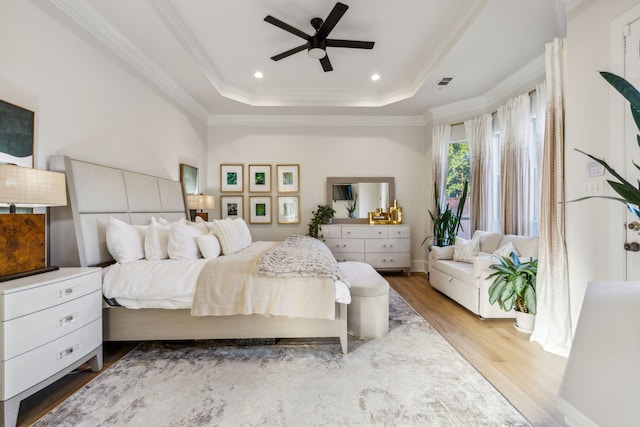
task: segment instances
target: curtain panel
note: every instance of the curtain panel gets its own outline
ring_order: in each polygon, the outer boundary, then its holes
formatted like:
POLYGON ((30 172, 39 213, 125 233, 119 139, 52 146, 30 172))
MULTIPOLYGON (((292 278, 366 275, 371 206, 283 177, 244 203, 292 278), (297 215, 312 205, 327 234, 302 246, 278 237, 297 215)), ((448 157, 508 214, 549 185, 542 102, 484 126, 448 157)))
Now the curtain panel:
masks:
POLYGON ((465 121, 464 125, 469 147, 470 163, 471 169, 469 201, 471 212, 470 236, 476 230, 493 231, 493 222, 497 215, 494 208, 496 171, 493 170, 492 134, 492 114, 485 114, 483 116, 465 121))
POLYGON ((546 351, 568 357, 572 339, 566 247, 565 238, 564 177, 564 87, 565 53, 564 39, 556 38, 553 42, 546 45, 545 50, 547 97, 545 136, 543 156, 541 193, 545 195, 541 199, 539 262, 536 287, 538 311, 531 340, 539 342, 546 351))
MULTIPOLYGON (((444 207, 446 199, 445 189, 448 170, 448 162, 449 146, 451 138, 451 125, 434 126, 432 133, 432 146, 433 180, 438 190, 440 198, 440 205, 444 207)), ((431 203, 431 211, 433 212, 435 208, 434 198, 432 194, 431 203)))
POLYGON ((506 234, 530 235, 530 226, 532 199, 531 185, 531 161, 530 157, 531 129, 530 98, 528 94, 524 94, 510 100, 504 105, 499 107, 497 112, 500 125, 501 157, 500 178, 500 215, 502 232, 506 234))

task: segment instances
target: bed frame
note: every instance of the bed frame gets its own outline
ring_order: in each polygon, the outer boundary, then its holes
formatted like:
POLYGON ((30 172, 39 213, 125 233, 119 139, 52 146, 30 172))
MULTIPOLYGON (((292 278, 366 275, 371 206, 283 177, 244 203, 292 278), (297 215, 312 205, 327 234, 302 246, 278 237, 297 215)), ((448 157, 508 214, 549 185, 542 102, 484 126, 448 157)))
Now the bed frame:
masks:
MULTIPOLYGON (((49 264, 64 267, 78 267, 101 266, 114 262, 106 247, 106 226, 111 216, 132 224, 148 224, 152 216, 165 218, 172 221, 188 217, 183 189, 180 182, 73 159, 66 156, 57 155, 50 158, 50 169, 66 173, 68 196, 68 206, 50 208, 49 219, 49 264)), ((103 340, 109 341, 209 339, 294 338, 339 337, 343 354, 347 354, 347 304, 336 303, 335 320, 277 317, 253 315, 215 316, 201 317, 191 316, 189 309, 142 309, 134 310, 121 307, 105 307, 103 311, 103 340)))

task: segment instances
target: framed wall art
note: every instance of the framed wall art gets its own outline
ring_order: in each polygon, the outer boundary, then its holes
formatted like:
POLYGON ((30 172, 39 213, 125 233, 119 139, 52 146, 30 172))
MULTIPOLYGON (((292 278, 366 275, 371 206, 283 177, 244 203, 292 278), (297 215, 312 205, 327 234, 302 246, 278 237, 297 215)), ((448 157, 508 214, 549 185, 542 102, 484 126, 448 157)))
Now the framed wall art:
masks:
POLYGON ((34 154, 33 150, 34 140, 34 112, 1 100, 0 101, 0 142, 0 163, 12 163, 20 166, 32 168, 34 163, 34 154))
POLYGON ((182 182, 185 194, 199 194, 198 173, 198 168, 181 163, 180 166, 180 181, 182 182))
POLYGON ((300 217, 299 196, 278 196, 278 224, 296 224, 300 223, 300 217))
POLYGON ((243 177, 243 172, 244 166, 241 164, 220 164, 220 174, 221 192, 244 192, 243 177))
POLYGON ((290 165, 276 165, 277 185, 277 192, 281 193, 290 192, 299 192, 299 165, 290 164, 290 165))
POLYGON ((243 218, 244 214, 244 200, 243 196, 221 196, 221 218, 224 219, 229 218, 234 219, 239 218, 243 218))
POLYGON ((269 224, 272 222, 271 215, 272 208, 271 203, 271 196, 249 196, 250 211, 249 222, 253 224, 269 224))
POLYGON ((268 193, 271 192, 271 165, 249 165, 249 192, 264 192, 268 193))

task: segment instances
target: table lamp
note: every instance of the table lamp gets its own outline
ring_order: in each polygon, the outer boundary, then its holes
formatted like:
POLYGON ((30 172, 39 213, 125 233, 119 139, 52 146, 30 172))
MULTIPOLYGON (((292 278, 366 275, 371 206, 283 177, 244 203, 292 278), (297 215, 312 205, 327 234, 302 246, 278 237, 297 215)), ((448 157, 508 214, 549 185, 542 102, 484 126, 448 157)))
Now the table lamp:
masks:
POLYGON ((191 216, 191 220, 195 220, 195 217, 201 217, 204 221, 208 221, 208 212, 203 212, 203 210, 211 210, 215 209, 215 200, 214 196, 210 196, 201 194, 191 194, 187 196, 187 203, 188 209, 196 211, 191 216))
POLYGON ((66 194, 65 175, 61 173, 41 170, 9 164, 0 164, 0 206, 9 207, 9 214, 0 215, 0 281, 4 281, 58 269, 58 267, 47 267, 45 260, 45 214, 16 214, 16 207, 32 207, 64 206, 67 202, 66 194))

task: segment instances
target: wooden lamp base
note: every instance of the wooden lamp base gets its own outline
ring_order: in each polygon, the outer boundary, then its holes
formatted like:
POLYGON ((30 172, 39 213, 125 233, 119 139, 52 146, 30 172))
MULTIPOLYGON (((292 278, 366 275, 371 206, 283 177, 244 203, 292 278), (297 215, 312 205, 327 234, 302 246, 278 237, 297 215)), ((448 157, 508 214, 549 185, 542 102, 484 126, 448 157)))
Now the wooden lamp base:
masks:
POLYGON ((0 282, 16 278, 52 270, 58 267, 46 267, 45 260, 45 214, 2 214, 0 218, 0 282))

